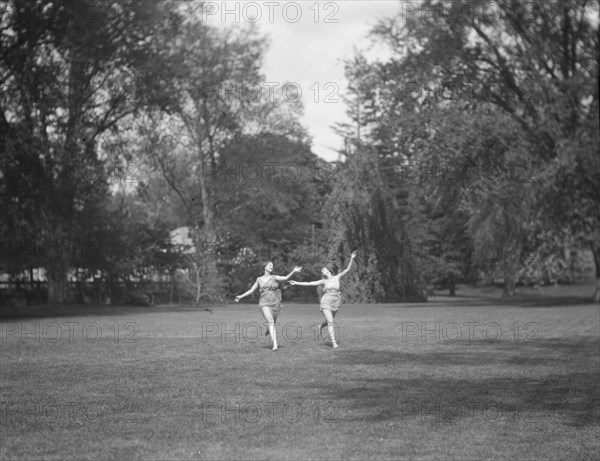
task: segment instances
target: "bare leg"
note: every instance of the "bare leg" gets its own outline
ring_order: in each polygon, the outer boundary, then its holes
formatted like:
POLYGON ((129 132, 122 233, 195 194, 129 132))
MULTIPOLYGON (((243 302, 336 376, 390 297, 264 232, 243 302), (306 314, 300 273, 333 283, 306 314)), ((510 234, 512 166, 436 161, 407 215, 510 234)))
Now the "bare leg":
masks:
MULTIPOLYGON (((274 324, 276 325, 277 320, 278 316, 278 314, 273 312, 272 314, 273 316, 274 324)), ((269 336, 270 332, 269 333, 269 328, 267 328, 265 334, 265 336, 269 336)))
POLYGON ((327 322, 328 331, 332 342, 333 348, 338 348, 338 345, 335 338, 334 325, 334 324, 333 320, 336 313, 329 309, 324 309, 323 312, 327 322))
POLYGON ((325 321, 321 322, 319 329, 319 335, 321 335, 321 330, 327 326, 327 320, 323 320, 325 321))
POLYGON ((261 310, 266 321, 268 325, 268 330, 273 342, 273 351, 276 351, 278 347, 277 344, 275 327, 274 325, 275 321, 270 307, 266 306, 262 306, 261 310))

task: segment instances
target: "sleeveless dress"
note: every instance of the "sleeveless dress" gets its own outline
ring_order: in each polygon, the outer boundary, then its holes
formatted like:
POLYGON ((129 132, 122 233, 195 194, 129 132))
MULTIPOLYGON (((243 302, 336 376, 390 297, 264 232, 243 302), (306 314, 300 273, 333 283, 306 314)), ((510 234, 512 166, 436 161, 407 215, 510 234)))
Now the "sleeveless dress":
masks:
POLYGON ((324 293, 321 299, 320 306, 320 310, 329 309, 333 311, 337 311, 340 306, 341 302, 341 296, 340 287, 339 276, 335 276, 325 280, 323 286, 323 291, 324 293))
POLYGON ((266 306, 272 309, 273 313, 278 314, 281 310, 281 291, 278 283, 273 274, 267 281, 261 284, 261 279, 257 278, 260 290, 259 309, 266 306))

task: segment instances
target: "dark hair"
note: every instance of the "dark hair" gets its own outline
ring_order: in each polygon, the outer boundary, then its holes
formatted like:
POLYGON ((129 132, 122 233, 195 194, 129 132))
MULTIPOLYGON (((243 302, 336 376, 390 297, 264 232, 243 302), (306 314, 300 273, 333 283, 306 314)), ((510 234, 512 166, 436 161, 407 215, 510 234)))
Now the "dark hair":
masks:
MULTIPOLYGON (((327 269, 331 274, 333 276, 335 275, 333 271, 328 267, 327 266, 323 266, 322 269, 327 269)), ((321 270, 322 278, 325 278, 324 273, 323 275, 321 270)))
POLYGON ((273 264, 273 261, 268 260, 268 261, 263 262, 262 267, 263 269, 267 267, 266 266, 270 263, 273 264))

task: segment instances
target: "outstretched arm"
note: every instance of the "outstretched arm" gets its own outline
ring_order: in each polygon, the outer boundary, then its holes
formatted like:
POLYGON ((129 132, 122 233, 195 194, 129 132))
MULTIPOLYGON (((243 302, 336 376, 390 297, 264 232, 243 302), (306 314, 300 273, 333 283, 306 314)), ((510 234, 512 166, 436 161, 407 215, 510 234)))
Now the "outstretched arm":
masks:
POLYGON ((304 282, 290 281, 291 286, 292 285, 307 286, 316 286, 321 285, 325 282, 322 280, 317 280, 319 281, 308 282, 304 282))
POLYGON ((236 296, 234 300, 235 302, 239 302, 239 300, 253 293, 258 287, 258 281, 256 281, 252 287, 246 292, 241 295, 236 296))
POLYGON ((345 270, 338 274, 338 278, 339 276, 340 278, 347 274, 351 268, 353 261, 357 254, 357 252, 355 251, 353 252, 352 252, 350 261, 347 268, 345 270))
POLYGON ((275 279, 278 281, 285 281, 289 279, 295 272, 299 272, 303 269, 299 266, 295 266, 291 273, 286 276, 275 276, 275 279))

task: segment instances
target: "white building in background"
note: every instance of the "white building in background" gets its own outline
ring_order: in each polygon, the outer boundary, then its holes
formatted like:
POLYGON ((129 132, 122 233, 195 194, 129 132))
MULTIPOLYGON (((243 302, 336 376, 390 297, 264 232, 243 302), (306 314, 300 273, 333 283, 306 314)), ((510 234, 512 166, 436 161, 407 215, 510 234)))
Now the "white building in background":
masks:
MULTIPOLYGON (((272 255, 268 252, 269 246, 263 248, 263 245, 247 246, 240 246, 236 248, 229 248, 218 245, 211 245, 201 249, 201 251, 209 251, 214 255, 222 262, 227 262, 235 265, 239 265, 246 261, 257 261, 262 253, 266 253, 270 255, 265 259, 272 259, 272 255)), ((191 235, 191 228, 187 226, 183 226, 170 231, 170 237, 172 245, 178 245, 183 246, 182 253, 189 255, 195 254, 196 250, 191 235)))
POLYGON ((191 235, 190 228, 187 226, 183 226, 170 231, 171 244, 176 245, 180 245, 188 247, 183 252, 186 254, 191 254, 195 253, 195 249, 191 235))

